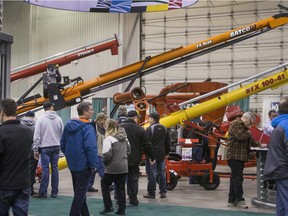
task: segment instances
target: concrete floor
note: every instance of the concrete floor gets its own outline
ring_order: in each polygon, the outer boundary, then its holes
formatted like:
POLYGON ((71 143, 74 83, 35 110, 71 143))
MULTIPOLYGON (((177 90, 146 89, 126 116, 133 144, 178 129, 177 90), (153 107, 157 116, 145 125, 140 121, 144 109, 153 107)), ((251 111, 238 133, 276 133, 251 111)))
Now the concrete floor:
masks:
MULTIPOLYGON (((188 177, 184 177, 180 179, 176 188, 172 191, 168 191, 166 199, 160 199, 157 191, 156 199, 147 199, 143 198, 143 194, 146 193, 147 181, 146 176, 141 176, 139 180, 139 191, 138 198, 140 203, 153 203, 173 205, 182 206, 186 206, 204 208, 218 209, 225 210, 235 210, 239 211, 241 209, 234 207, 227 207, 227 201, 229 185, 229 178, 222 178, 219 186, 216 190, 212 191, 208 191, 198 184, 189 185, 188 177)), ((256 180, 246 179, 244 181, 244 196, 249 207, 248 209, 242 209, 241 211, 249 212, 268 213, 274 214, 276 210, 270 209, 266 209, 254 206, 251 205, 251 199, 256 196, 256 180)), ((63 195, 72 196, 73 192, 70 173, 68 169, 60 170, 59 195, 63 195)), ((88 192, 87 196, 90 197, 103 199, 102 198, 99 181, 99 177, 97 175, 95 182, 94 187, 100 190, 97 192, 88 192)), ((228 172, 230 168, 223 166, 217 166, 216 171, 221 172, 228 172)), ((256 173, 256 168, 245 168, 244 172, 249 174, 256 173)), ((35 189, 39 189, 39 183, 35 183, 35 189)), ((140 166, 142 172, 144 172, 145 168, 140 166)), ((48 192, 51 190, 49 187, 48 192)))

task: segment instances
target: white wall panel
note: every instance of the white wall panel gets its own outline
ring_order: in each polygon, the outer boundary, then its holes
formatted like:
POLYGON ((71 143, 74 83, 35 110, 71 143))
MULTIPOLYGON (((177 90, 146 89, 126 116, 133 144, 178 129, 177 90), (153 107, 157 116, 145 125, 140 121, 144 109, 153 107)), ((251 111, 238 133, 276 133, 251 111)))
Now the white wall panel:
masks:
MULTIPOLYGON (((160 14, 147 13, 143 15, 142 30, 143 28, 142 43, 142 58, 148 54, 152 54, 156 55, 163 52, 163 50, 168 50, 189 44, 191 44, 228 31, 272 16, 279 13, 280 9, 276 6, 286 1, 238 1, 200 1, 195 5, 188 9, 171 11, 160 14)), ((211 77, 213 81, 221 81, 230 84, 241 80, 274 67, 281 63, 288 61, 287 53, 288 39, 288 26, 287 25, 238 43, 232 46, 192 59, 185 63, 181 63, 168 69, 156 72, 143 78, 144 83, 151 94, 157 94, 161 88, 161 84, 171 82, 179 82, 187 80, 201 81, 211 77), (178 72, 177 76, 174 75, 173 70, 178 72)), ((261 101, 265 94, 287 94, 287 90, 282 87, 274 91, 268 90, 254 96, 250 102, 252 107, 261 106, 261 101)), ((257 109, 261 111, 261 107, 257 109)))
MULTIPOLYGON (((109 38, 113 38, 114 34, 118 34, 121 39, 123 35, 123 27, 121 14, 85 13, 81 12, 65 11, 51 9, 33 6, 19 1, 11 2, 9 1, 4 3, 4 31, 8 32, 14 36, 14 42, 12 48, 12 68, 13 68, 69 50, 96 42, 102 42, 109 38)), ((94 78, 101 74, 105 73, 120 67, 123 63, 122 58, 122 47, 120 47, 120 51, 118 56, 112 56, 109 50, 102 53, 81 59, 74 63, 61 67, 60 70, 62 76, 69 76, 73 78, 80 76, 86 81, 94 78)), ((40 76, 35 76, 24 80, 13 82, 11 86, 11 97, 17 98, 23 94, 40 76)), ((96 93, 95 97, 107 97, 112 95, 117 92, 119 87, 118 86, 105 90, 96 93)), ((30 94, 42 93, 42 85, 30 94)), ((139 35, 134 37, 138 39, 138 48, 139 46, 139 35)), ((127 45, 121 41, 119 42, 123 45, 127 45)))

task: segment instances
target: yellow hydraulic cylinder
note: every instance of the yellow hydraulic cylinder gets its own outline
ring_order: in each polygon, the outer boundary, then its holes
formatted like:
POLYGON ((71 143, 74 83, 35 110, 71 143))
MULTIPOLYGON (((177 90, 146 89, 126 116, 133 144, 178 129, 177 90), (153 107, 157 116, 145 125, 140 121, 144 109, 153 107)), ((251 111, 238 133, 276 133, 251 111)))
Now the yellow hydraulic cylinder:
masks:
MULTIPOLYGON (((183 120, 187 120, 195 118, 203 115, 209 112, 226 106, 231 103, 250 96, 259 92, 272 88, 272 89, 287 84, 288 80, 288 70, 285 70, 274 75, 270 76, 248 85, 239 88, 230 92, 214 98, 212 99, 196 105, 190 108, 184 110, 180 110, 171 114, 160 119, 160 123, 168 128, 182 123, 183 120)), ((149 127, 146 123, 144 127, 149 127)))

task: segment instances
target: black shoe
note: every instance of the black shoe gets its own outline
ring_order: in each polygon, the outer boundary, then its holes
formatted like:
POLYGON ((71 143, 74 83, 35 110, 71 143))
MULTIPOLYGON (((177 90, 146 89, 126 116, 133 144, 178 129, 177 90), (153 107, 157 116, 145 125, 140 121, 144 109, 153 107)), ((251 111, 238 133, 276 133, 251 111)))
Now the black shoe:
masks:
POLYGON ((33 191, 31 192, 31 196, 33 196, 37 195, 37 192, 33 191))
POLYGON ((166 198, 166 196, 167 198, 166 193, 160 193, 160 198, 166 198))
POLYGON ((154 196, 149 194, 149 193, 146 194, 145 195, 144 193, 143 198, 154 199, 155 199, 155 194, 154 196))
POLYGON ((130 206, 138 206, 139 205, 139 201, 138 200, 136 201, 129 201, 128 204, 130 206))
POLYGON ((112 207, 108 209, 104 208, 102 211, 98 212, 103 215, 104 214, 110 213, 114 211, 114 209, 112 207))
POLYGON ((57 198, 57 195, 53 194, 51 194, 51 198, 57 198))
POLYGON ((93 188, 95 187, 90 187, 88 190, 88 192, 98 192, 98 189, 93 188))
POLYGON ((32 196, 33 198, 46 199, 47 197, 47 196, 36 194, 32 196))
POLYGON ((116 211, 115 214, 120 215, 125 215, 125 212, 121 211, 116 211))

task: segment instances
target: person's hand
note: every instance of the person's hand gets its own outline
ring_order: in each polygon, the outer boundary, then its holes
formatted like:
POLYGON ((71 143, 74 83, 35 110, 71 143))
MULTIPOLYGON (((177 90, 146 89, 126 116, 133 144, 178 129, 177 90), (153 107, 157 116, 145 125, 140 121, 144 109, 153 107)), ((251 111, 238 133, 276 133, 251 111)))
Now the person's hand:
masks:
POLYGON ((94 168, 90 168, 90 172, 93 174, 97 172, 97 168, 96 167, 94 168))
POLYGON ((261 143, 260 146, 262 148, 267 148, 269 146, 265 143, 261 143))
POLYGON ((34 159, 39 160, 39 152, 34 152, 34 159))

